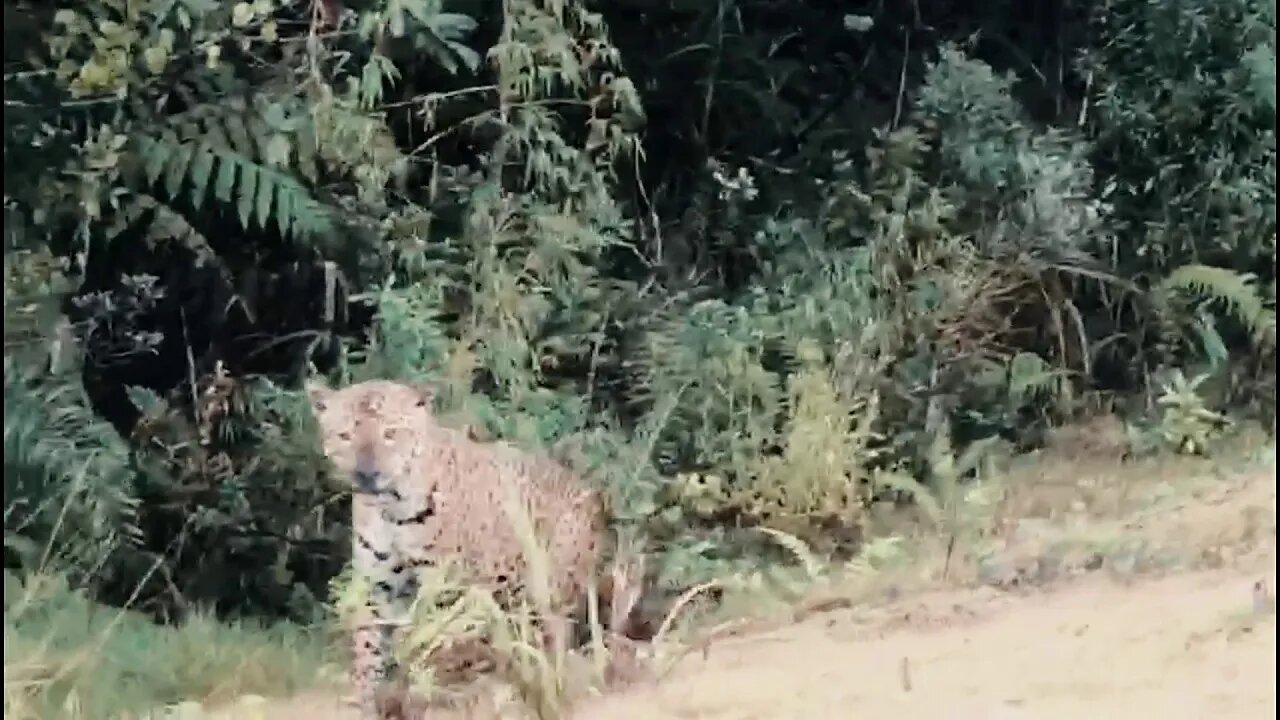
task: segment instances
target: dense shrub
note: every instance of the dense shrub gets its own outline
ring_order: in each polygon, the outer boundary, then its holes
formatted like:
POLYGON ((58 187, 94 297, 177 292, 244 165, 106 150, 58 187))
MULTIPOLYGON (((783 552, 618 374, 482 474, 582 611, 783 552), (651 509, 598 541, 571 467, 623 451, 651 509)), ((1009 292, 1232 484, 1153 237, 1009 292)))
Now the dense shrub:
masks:
MULTIPOLYGON (((556 454, 608 488, 618 525, 649 540, 666 580, 680 586, 732 563, 754 563, 769 545, 753 527, 779 528, 836 553, 857 546, 865 508, 891 470, 937 485, 957 480, 940 455, 1000 436, 1025 446, 1106 394, 1153 411, 1156 380, 1185 365, 1192 377, 1229 378, 1230 393, 1172 374, 1164 397, 1234 411, 1236 398, 1274 398, 1275 182, 1275 3, 1125 0, 1081 9, 1071 0, 1024 12, 1020 3, 909 9, 868 4, 852 14, 798 1, 660 8, 521 0, 483 7, 408 0, 313 4, 299 0, 241 2, 77 0, 60 5, 6 4, 5 248, 6 290, 6 563, 30 571, 57 558, 103 599, 139 602, 163 617, 213 603, 221 612, 306 616, 347 554, 342 488, 329 480, 296 388, 305 375, 431 379, 443 386, 441 413, 478 430, 556 454)), ((1152 434, 1179 446, 1196 428, 1152 434)))

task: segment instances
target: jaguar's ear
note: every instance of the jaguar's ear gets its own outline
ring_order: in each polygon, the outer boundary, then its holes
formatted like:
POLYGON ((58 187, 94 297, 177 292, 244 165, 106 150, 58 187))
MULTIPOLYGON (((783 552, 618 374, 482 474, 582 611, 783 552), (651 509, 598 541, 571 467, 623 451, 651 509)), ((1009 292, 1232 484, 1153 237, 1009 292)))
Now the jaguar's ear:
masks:
POLYGON ((333 392, 323 381, 313 379, 307 381, 305 385, 306 394, 313 411, 318 414, 324 412, 326 408, 326 404, 333 392))

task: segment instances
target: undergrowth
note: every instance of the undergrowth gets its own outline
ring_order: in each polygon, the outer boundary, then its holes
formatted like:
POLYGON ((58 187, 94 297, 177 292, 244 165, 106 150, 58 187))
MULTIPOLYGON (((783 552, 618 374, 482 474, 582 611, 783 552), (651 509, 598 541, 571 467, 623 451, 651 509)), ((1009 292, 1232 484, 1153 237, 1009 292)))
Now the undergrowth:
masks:
MULTIPOLYGON (((638 654, 633 646, 618 643, 594 612, 587 617, 589 639, 584 647, 556 647, 543 632, 546 602, 539 592, 553 572, 518 505, 508 509, 532 560, 526 568, 533 590, 519 604, 503 608, 491 594, 467 583, 465 571, 451 563, 426 570, 420 594, 407 617, 399 653, 409 673, 412 701, 462 705, 487 703, 509 716, 560 719, 584 696, 614 687, 622 663, 623 681, 665 676, 685 654, 746 623, 795 620, 812 612, 881 597, 889 586, 902 591, 944 584, 1039 582, 1038 577, 1023 578, 1051 559, 1073 572, 1098 555, 1103 569, 1160 564, 1168 548, 1137 546, 1117 534, 1114 525, 1136 511, 1150 513, 1176 499, 1183 479, 1203 489, 1213 468, 1229 460, 1227 475, 1274 463, 1274 445, 1250 431, 1227 436, 1201 456, 1178 460, 1168 450, 1122 466, 1117 455, 1082 465, 1068 456, 981 463, 953 456, 944 438, 935 443, 930 484, 881 476, 881 483, 918 495, 916 505, 893 511, 897 521, 873 523, 873 531, 850 558, 834 558, 789 533, 764 527, 761 539, 782 550, 777 561, 724 573, 665 602, 653 643, 638 654), (1035 517, 1015 514, 1036 506, 1046 519, 1057 513, 1103 512, 1095 529, 1072 521, 1027 568, 1011 567, 997 577, 985 568, 1003 563, 999 550, 1035 517), (492 680, 478 685, 437 676, 438 664, 453 652, 474 650, 481 641, 492 680), (1052 511, 1026 499, 1058 488, 1038 473, 1061 473, 1069 488, 1052 511), (977 468, 978 478, 959 487, 956 473, 977 468)), ((364 593, 346 574, 333 582, 334 624, 310 629, 287 624, 230 623, 201 612, 174 626, 159 626, 141 614, 101 606, 57 575, 38 573, 21 577, 5 574, 5 712, 18 718, 59 717, 82 719, 143 717, 183 703, 211 710, 254 696, 286 696, 318 687, 339 697, 345 686, 345 634, 334 631, 349 622, 364 593)), ((1198 548, 1181 548, 1188 563, 1198 548)))
POLYGON ((6 572, 4 635, 4 715, 21 720, 56 717, 71 720, 113 720, 159 716, 165 707, 189 700, 216 705, 244 695, 283 696, 320 684, 331 670, 327 665, 330 639, 325 633, 285 624, 266 625, 250 621, 227 623, 208 613, 197 613, 177 625, 161 627, 142 614, 100 605, 57 575, 33 574, 20 579, 6 572))

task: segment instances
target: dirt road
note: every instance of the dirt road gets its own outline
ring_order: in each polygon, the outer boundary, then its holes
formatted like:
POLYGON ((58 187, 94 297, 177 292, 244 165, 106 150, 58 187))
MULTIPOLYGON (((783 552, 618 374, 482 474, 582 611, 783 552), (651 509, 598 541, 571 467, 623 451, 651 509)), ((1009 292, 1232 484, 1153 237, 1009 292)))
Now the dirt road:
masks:
MULTIPOLYGON (((576 720, 795 720, 811 718, 908 719, 1047 719, 1088 717, 1125 719, 1272 718, 1276 712, 1276 634, 1274 592, 1276 581, 1276 470, 1270 468, 1188 485, 1183 496, 1136 513, 1127 510, 1089 520, 1091 531, 1150 541, 1153 546, 1180 547, 1219 569, 1120 579, 1101 572, 1017 594, 988 589, 942 591, 876 608, 856 608, 820 616, 765 634, 716 642, 705 656, 686 657, 663 682, 596 699, 580 707, 576 720)), ((1096 487, 1114 488, 1126 479, 1101 475, 1096 487)))
POLYGON ((824 616, 773 633, 718 643, 707 655, 687 658, 662 683, 591 701, 580 709, 579 720, 797 720, 805 718, 909 719, 960 718, 1113 718, 1136 719, 1270 718, 1276 713, 1276 628, 1273 614, 1253 610, 1253 584, 1261 579, 1274 588, 1274 559, 1256 575, 1233 572, 1195 573, 1123 586, 1109 580, 1089 581, 1051 593, 1009 599, 979 592, 949 593, 903 603, 872 624, 859 624, 852 615, 824 616))
MULTIPOLYGON (((1259 579, 1275 587, 1274 555, 1258 572, 1201 572, 1123 585, 1107 579, 1089 580, 1054 592, 1015 597, 977 591, 944 593, 899 603, 873 620, 859 622, 853 613, 826 615, 770 633, 718 642, 707 654, 687 657, 663 680, 581 703, 574 720, 806 720, 811 718, 1015 720, 1092 718, 1126 720, 1262 720, 1276 715, 1276 629, 1274 612, 1254 609, 1253 586, 1259 579)), ((333 699, 313 696, 275 705, 263 717, 336 720, 356 716, 333 699)))

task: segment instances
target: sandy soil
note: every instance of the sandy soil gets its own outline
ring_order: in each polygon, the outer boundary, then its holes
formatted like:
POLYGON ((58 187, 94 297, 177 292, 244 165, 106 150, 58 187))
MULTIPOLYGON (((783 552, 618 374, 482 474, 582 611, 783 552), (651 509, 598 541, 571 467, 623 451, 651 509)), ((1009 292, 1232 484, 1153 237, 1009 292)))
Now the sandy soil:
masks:
MULTIPOLYGON (((1208 494, 1184 500, 1137 523, 1132 516, 1122 524, 1126 534, 1176 535, 1215 555, 1214 570, 1185 571, 1161 577, 1118 579, 1102 572, 1053 583, 1048 588, 1005 592, 989 588, 944 591, 813 616, 803 623, 713 643, 706 652, 686 656, 666 678, 579 702, 573 720, 805 720, 811 718, 910 719, 962 718, 966 720, 1094 717, 1130 720, 1262 719, 1276 714, 1275 535, 1275 468, 1234 482, 1210 484, 1208 494)), ((332 698, 313 696, 267 706, 259 717, 325 720, 356 717, 332 698)), ((431 718, 468 716, 432 711, 431 718)))
POLYGON ((686 658, 665 682, 596 700, 580 709, 580 720, 680 719, 685 720, 787 720, 805 718, 1163 718, 1274 718, 1276 709, 1276 629, 1273 614, 1253 611, 1253 584, 1261 578, 1274 587, 1274 555, 1270 567, 1256 577, 1238 572, 1195 573, 1123 586, 1108 580, 1090 581, 1059 591, 1003 601, 980 592, 942 594, 895 608, 896 628, 881 631, 841 617, 821 617, 770 634, 721 642, 703 657, 686 658))
MULTIPOLYGON (((1274 611, 1254 609, 1253 585, 1259 580, 1275 587, 1274 555, 1270 566, 1250 575, 1237 570, 1184 574, 1125 586, 1106 579, 1086 581, 1058 591, 1012 598, 976 591, 939 594, 898 604, 872 622, 858 622, 853 615, 820 616, 776 632, 718 642, 706 655, 687 656, 665 680, 581 703, 575 720, 799 720, 811 718, 910 719, 962 718, 976 720, 1089 717, 1140 720, 1262 719, 1276 716, 1276 628, 1274 611)), ((308 697, 265 708, 264 717, 320 719, 356 718, 331 697, 308 697)))

